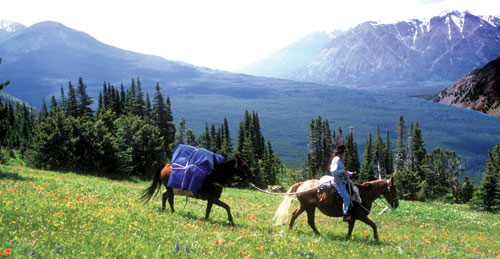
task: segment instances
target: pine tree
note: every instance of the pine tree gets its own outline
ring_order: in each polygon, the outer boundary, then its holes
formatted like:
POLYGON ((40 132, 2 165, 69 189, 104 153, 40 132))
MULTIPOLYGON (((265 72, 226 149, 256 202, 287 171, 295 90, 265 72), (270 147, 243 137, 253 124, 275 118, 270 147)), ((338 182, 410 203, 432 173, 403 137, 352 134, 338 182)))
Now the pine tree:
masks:
POLYGON ((490 212, 496 213, 500 211, 500 145, 500 141, 494 147, 492 152, 488 152, 488 158, 486 162, 486 166, 480 186, 476 192, 472 202, 473 204, 483 210, 490 212))
POLYGON ((166 104, 159 84, 160 83, 156 83, 155 89, 155 93, 153 103, 153 115, 156 127, 160 130, 160 135, 164 140, 164 146, 166 150, 166 154, 169 158, 171 154, 171 149, 174 142, 175 134, 175 127, 171 113, 169 100, 167 97, 167 102, 166 104), (172 131, 172 126, 174 128, 172 131))
POLYGON ((188 128, 186 130, 185 144, 193 146, 198 146, 198 143, 196 141, 196 137, 192 130, 188 128))
POLYGON ((141 82, 139 77, 137 77, 136 86, 134 108, 134 114, 142 118, 146 118, 146 113, 145 108, 146 110, 146 105, 144 99, 144 94, 142 90, 141 82))
POLYGON ((222 128, 222 138, 221 147, 220 151, 222 156, 228 157, 232 156, 233 150, 232 140, 230 136, 230 134, 228 122, 226 117, 224 117, 224 120, 222 128))
MULTIPOLYGON (((344 159, 345 163, 345 168, 350 171, 360 172, 360 163, 359 156, 357 148, 357 144, 354 139, 354 127, 350 126, 350 130, 346 136, 345 141, 345 145, 347 149, 344 159)), ((359 175, 355 174, 357 175, 352 176, 352 179, 358 179, 359 175)), ((341 132, 341 128, 339 132, 340 134, 341 132)))
POLYGON ((184 117, 183 116, 178 124, 178 127, 174 143, 174 146, 176 146, 179 144, 185 144, 186 126, 186 121, 184 117))
POLYGON ((404 118, 403 116, 400 116, 399 121, 399 123, 396 129, 397 134, 397 138, 395 150, 395 162, 394 166, 396 171, 405 166, 405 162, 407 157, 407 148, 405 143, 406 133, 406 128, 404 118))
POLYGON ((89 107, 91 106, 93 102, 91 97, 87 94, 86 90, 86 86, 83 82, 83 80, 80 76, 78 83, 77 93, 77 116, 85 116, 89 118, 93 117, 93 112, 91 108, 89 107))
POLYGON ((66 110, 67 108, 66 113, 70 116, 77 117, 78 115, 78 106, 76 90, 75 89, 71 82, 72 81, 69 81, 68 86, 68 96, 66 110))
POLYGON ((418 167, 421 164, 424 159, 427 152, 425 148, 425 144, 422 135, 421 129, 418 121, 416 121, 415 128, 414 128, 412 140, 413 144, 412 146, 415 159, 415 163, 418 167))
MULTIPOLYGON (((7 80, 1 83, 0 84, 0 91, 6 86, 10 83, 10 80, 7 80)), ((0 65, 2 61, 2 58, 0 58, 0 65)))
POLYGON ((440 148, 436 148, 431 153, 426 155, 426 157, 422 163, 423 176, 421 188, 418 195, 419 199, 424 200, 433 200, 438 199, 453 202, 457 202, 459 193, 459 181, 460 173, 465 169, 461 164, 461 158, 454 151, 446 150, 444 151, 440 148))
POLYGON ((475 190, 474 188, 474 184, 469 176, 465 176, 464 178, 464 182, 461 187, 460 192, 460 203, 467 203, 473 198, 475 190))
POLYGON ((386 166, 385 165, 387 175, 393 175, 394 171, 393 156, 390 139, 389 129, 388 131, 387 129, 386 134, 385 148, 384 155, 384 159, 386 166))
POLYGON ((364 153, 359 177, 359 181, 364 182, 371 181, 375 179, 374 164, 374 160, 373 143, 371 134, 370 132, 366 141, 364 153))
POLYGON ((375 179, 386 179, 387 175, 386 171, 387 165, 384 158, 384 154, 386 147, 386 146, 381 137, 380 132, 380 126, 377 127, 377 132, 376 137, 374 143, 374 150, 373 154, 374 164, 376 175, 375 179))

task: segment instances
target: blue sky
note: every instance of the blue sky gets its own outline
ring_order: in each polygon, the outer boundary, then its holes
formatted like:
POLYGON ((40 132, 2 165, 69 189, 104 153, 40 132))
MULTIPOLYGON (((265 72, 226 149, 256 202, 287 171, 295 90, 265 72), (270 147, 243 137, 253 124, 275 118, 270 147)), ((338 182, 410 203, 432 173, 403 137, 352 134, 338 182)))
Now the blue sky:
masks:
POLYGON ((85 32, 103 42, 117 47, 142 53, 161 56, 167 59, 183 61, 195 65, 224 70, 234 70, 257 61, 312 32, 322 30, 347 29, 367 20, 391 22, 416 18, 421 19, 438 15, 444 10, 467 10, 476 15, 500 15, 500 1, 495 0, 260 0, 142 0, 13 0, 1 2, 0 18, 19 22, 28 26, 38 22, 47 20, 56 21, 74 29, 85 32))

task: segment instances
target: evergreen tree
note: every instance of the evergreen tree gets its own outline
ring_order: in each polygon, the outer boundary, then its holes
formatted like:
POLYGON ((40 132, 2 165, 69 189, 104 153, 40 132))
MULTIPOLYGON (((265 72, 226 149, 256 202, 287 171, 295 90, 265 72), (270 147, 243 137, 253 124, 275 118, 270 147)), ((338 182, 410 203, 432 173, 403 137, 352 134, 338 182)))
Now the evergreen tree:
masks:
POLYGON ((60 91, 61 97, 61 106, 63 111, 66 112, 67 112, 67 102, 63 86, 61 85, 60 91))
POLYGON ((412 136, 412 147, 415 159, 415 163, 417 167, 418 166, 420 165, 424 159, 427 152, 425 148, 425 144, 422 135, 421 129, 418 121, 416 121, 415 127, 412 136))
POLYGON ((446 150, 443 152, 441 148, 436 148, 429 154, 427 154, 422 164, 423 176, 422 185, 418 195, 419 199, 424 200, 433 200, 438 199, 453 202, 457 202, 458 198, 459 182, 460 173, 464 170, 463 166, 461 164, 461 159, 454 151, 446 150))
POLYGON ((116 129, 116 137, 113 144, 116 151, 116 161, 118 161, 118 170, 127 176, 134 175, 146 179, 151 172, 157 168, 160 164, 164 162, 166 158, 163 145, 163 140, 158 129, 147 123, 138 116, 122 116, 113 122, 116 129))
POLYGON ((374 143, 374 149, 373 158, 376 175, 375 179, 386 179, 387 175, 387 164, 384 157, 386 146, 381 137, 380 132, 380 126, 377 127, 377 132, 376 137, 374 143))
POLYGON ((78 83, 77 94, 76 92, 77 100, 77 116, 86 116, 90 119, 93 115, 93 110, 89 107, 91 106, 93 102, 91 97, 87 94, 86 90, 86 86, 83 82, 83 80, 80 76, 78 83))
POLYGON ((135 96, 135 101, 134 114, 135 114, 145 119, 146 117, 146 111, 145 113, 146 105, 144 99, 144 94, 142 90, 141 82, 139 77, 137 77, 137 82, 135 96))
POLYGON ((374 160, 373 143, 371 134, 370 132, 366 141, 364 153, 359 177, 359 181, 364 182, 371 181, 375 179, 374 164, 374 160))
POLYGON ((407 156, 407 148, 405 143, 406 133, 406 128, 404 118, 403 116, 400 116, 399 121, 399 123, 396 129, 397 134, 397 138, 395 150, 395 165, 394 163, 395 168, 394 170, 396 171, 404 167, 407 156))
POLYGON ((471 179, 469 176, 465 176, 464 178, 464 182, 461 187, 460 192, 460 203, 467 203, 473 198, 475 190, 473 181, 471 179))
POLYGON ((494 147, 492 152, 488 152, 488 158, 486 162, 486 166, 481 183, 478 189, 475 193, 472 203, 477 207, 481 209, 486 211, 495 213, 500 212, 500 145, 500 141, 494 147))
POLYGON ((160 130, 160 135, 164 141, 164 146, 166 150, 166 154, 169 158, 171 154, 171 146, 174 142, 175 133, 175 126, 173 122, 170 108, 170 104, 165 102, 159 83, 156 83, 155 89, 155 93, 153 103, 153 115, 156 127, 160 130), (172 125, 174 128, 172 131, 172 125))
POLYGON ((195 135, 191 129, 187 128, 186 130, 185 139, 185 144, 193 146, 198 146, 198 144, 196 140, 196 136, 195 135))
POLYGON ((77 117, 78 115, 78 106, 76 90, 75 89, 71 82, 72 81, 69 81, 68 86, 68 97, 67 102, 66 113, 70 116, 77 117))
POLYGON ((220 151, 222 156, 228 157, 232 156, 233 150, 232 140, 230 136, 230 134, 228 122, 226 117, 224 117, 224 120, 222 128, 222 138, 221 147, 220 151))
POLYGON ((386 171, 387 176, 388 175, 393 175, 394 164, 393 163, 393 157, 390 139, 389 129, 388 131, 387 129, 386 134, 385 148, 384 155, 384 159, 386 171))
MULTIPOLYGON (((350 130, 346 136, 345 141, 345 145, 347 149, 344 159, 345 163, 345 167, 350 171, 360 172, 360 163, 359 156, 357 148, 357 144, 354 140, 354 127, 350 126, 350 130)), ((359 175, 355 175, 350 178, 354 179, 358 179, 359 175)), ((339 135, 341 135, 341 128, 339 131, 339 135)))
POLYGON ((328 174, 331 161, 332 157, 332 153, 334 148, 333 142, 332 135, 329 124, 327 120, 323 121, 320 115, 316 120, 312 119, 309 128, 309 145, 308 143, 309 150, 309 154, 306 160, 306 169, 309 174, 308 177, 311 178, 318 178, 325 174, 328 174))
MULTIPOLYGON (((7 80, 1 83, 0 84, 0 91, 6 86, 10 83, 10 80, 7 80)), ((2 58, 0 58, 0 65, 2 61, 2 58)))
POLYGON ((177 131, 175 139, 174 146, 176 146, 179 144, 186 144, 186 122, 184 117, 183 116, 178 124, 178 126, 177 131))

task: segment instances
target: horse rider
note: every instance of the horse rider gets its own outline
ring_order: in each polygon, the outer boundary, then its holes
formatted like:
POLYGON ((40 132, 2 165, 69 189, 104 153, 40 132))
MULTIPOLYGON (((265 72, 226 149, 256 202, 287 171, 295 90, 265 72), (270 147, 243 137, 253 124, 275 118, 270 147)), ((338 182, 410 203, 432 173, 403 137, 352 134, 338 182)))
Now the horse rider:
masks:
POLYGON ((341 144, 337 146, 333 153, 333 159, 330 166, 330 172, 334 178, 333 183, 334 188, 336 189, 343 200, 343 221, 345 222, 351 220, 351 219, 348 213, 350 204, 350 196, 345 187, 346 183, 350 176, 356 174, 356 172, 350 172, 345 170, 343 157, 346 150, 345 146, 341 144))

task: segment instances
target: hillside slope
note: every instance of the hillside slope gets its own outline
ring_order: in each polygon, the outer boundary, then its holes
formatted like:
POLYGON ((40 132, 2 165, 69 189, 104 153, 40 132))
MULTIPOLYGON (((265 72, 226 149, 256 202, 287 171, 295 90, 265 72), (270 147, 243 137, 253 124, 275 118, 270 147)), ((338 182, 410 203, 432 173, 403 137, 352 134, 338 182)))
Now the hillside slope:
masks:
POLYGON ((432 101, 455 106, 480 111, 495 116, 500 117, 500 57, 484 66, 483 68, 474 70, 458 80, 449 87, 431 99, 432 101))
MULTIPOLYGON (((385 205, 379 203, 373 206, 370 217, 378 227, 380 242, 374 244, 371 228, 360 222, 356 223, 351 240, 346 240, 347 225, 339 218, 329 218, 317 210, 315 218, 316 226, 322 235, 316 235, 308 225, 305 213, 299 216, 292 230, 288 230, 287 226, 273 226, 272 217, 283 198, 251 190, 225 188, 221 200, 229 204, 236 226, 228 226, 226 210, 214 205, 209 220, 204 219, 206 201, 175 196, 176 213, 161 211, 160 195, 145 205, 139 198, 143 191, 150 183, 141 182, 115 181, 93 176, 37 170, 20 166, 0 166, 0 252, 4 253, 8 248, 13 258, 39 257, 44 258, 60 257, 77 258, 238 258, 242 257, 257 258, 313 257, 318 258, 409 258, 413 257, 476 258, 495 258, 500 256, 500 215, 470 211, 468 206, 437 203, 400 201, 398 209, 378 215, 385 205)), ((291 210, 297 207, 298 202, 293 202, 291 210)))

